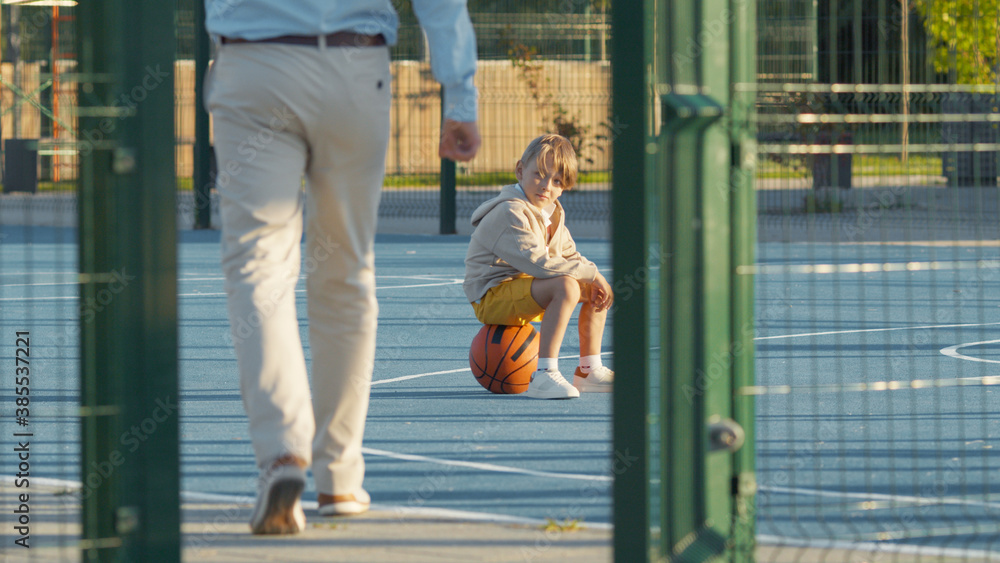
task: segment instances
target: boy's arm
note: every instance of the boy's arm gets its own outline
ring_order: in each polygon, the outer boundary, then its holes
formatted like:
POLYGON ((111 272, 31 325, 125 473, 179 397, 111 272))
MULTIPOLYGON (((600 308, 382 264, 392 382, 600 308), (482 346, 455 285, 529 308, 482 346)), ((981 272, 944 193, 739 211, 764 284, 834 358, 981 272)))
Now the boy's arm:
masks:
POLYGON ((560 255, 568 261, 579 261, 591 264, 593 263, 580 254, 568 229, 563 224, 562 228, 563 232, 563 240, 562 247, 560 250, 560 255))
MULTIPOLYGON (((536 278, 545 279, 560 276, 570 276, 583 282, 593 282, 598 274, 597 266, 587 260, 568 260, 562 256, 550 257, 545 247, 540 243, 537 235, 530 230, 527 219, 512 209, 498 216, 484 218, 484 223, 488 220, 505 220, 508 224, 500 232, 491 249, 493 253, 519 271, 536 278)), ((479 228, 484 227, 482 222, 479 228)))
MULTIPOLYGON (((614 298, 613 292, 609 283, 599 271, 590 285, 590 291, 589 300, 595 307, 597 311, 601 311, 610 308, 614 298)), ((567 261, 577 261, 594 264, 580 254, 568 229, 563 225, 563 245, 561 250, 561 254, 567 261)))

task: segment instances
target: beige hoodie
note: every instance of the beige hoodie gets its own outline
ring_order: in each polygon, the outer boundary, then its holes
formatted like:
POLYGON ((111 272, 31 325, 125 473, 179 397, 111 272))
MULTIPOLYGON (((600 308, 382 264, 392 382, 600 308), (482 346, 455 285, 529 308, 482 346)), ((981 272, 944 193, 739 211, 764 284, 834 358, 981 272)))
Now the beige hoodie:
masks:
POLYGON ((599 272, 596 265, 580 255, 566 226, 563 209, 557 199, 556 208, 550 219, 557 227, 548 243, 544 218, 541 210, 531 205, 517 184, 503 186, 498 196, 485 202, 476 209, 472 216, 472 223, 476 228, 472 235, 465 262, 466 268, 464 290, 470 302, 478 301, 491 288, 522 273, 537 278, 551 278, 559 276, 570 276, 584 282, 593 282, 599 272))

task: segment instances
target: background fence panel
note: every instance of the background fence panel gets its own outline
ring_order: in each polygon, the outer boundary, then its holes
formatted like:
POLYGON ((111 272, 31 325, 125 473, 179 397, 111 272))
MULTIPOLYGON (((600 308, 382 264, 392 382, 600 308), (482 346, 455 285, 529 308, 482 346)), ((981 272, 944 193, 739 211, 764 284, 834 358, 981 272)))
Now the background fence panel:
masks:
POLYGON ((0 389, 0 505, 3 511, 4 540, 0 547, 0 560, 70 561, 79 559, 79 489, 71 493, 65 484, 80 482, 79 351, 81 312, 89 310, 79 300, 75 223, 75 179, 77 175, 74 110, 76 103, 73 54, 75 38, 72 7, 4 5, 0 8, 0 143, 4 193, 0 193, 0 360, 3 385, 0 389), (48 539, 44 548, 39 540, 48 539))
POLYGON ((817 561, 984 561, 1000 558, 995 447, 1000 437, 996 373, 999 312, 997 307, 1000 234, 996 161, 998 146, 998 4, 984 1, 775 0, 758 2, 758 163, 756 176, 759 236, 757 266, 744 271, 755 274, 757 289, 757 383, 738 392, 757 401, 758 560, 817 561))

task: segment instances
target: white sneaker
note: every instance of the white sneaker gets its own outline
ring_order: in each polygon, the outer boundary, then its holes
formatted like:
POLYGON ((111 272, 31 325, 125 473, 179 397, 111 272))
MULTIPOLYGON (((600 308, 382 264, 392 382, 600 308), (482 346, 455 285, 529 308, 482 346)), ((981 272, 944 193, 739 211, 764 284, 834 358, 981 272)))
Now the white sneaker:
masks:
POLYGON ((579 367, 575 369, 573 386, 581 392, 609 392, 613 391, 614 371, 603 365, 592 369, 589 374, 584 375, 579 367))
POLYGON ((253 534, 295 534, 304 530, 306 523, 304 512, 301 505, 300 497, 306 482, 304 470, 297 464, 275 464, 261 476, 256 504, 250 523, 253 534))
POLYGON ((321 493, 318 496, 318 511, 321 516, 343 516, 360 514, 369 510, 371 501, 368 493, 364 489, 360 489, 352 494, 334 496, 321 493))
POLYGON ((531 378, 528 388, 523 394, 525 397, 540 399, 563 399, 576 398, 580 396, 579 391, 567 382, 560 372, 555 370, 547 370, 541 369, 535 371, 531 378))

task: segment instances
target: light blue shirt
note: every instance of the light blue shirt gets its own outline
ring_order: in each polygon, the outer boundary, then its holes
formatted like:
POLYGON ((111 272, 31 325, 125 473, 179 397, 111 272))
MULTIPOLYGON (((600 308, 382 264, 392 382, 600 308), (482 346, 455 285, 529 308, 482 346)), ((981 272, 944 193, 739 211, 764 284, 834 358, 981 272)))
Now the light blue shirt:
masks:
MULTIPOLYGON (((289 35, 325 35, 339 31, 350 31, 367 35, 382 34, 390 46, 396 43, 399 20, 390 0, 206 0, 206 29, 210 35, 252 40, 289 35)), ((465 0, 412 0, 414 11, 428 39, 433 75, 443 85, 445 98, 444 117, 460 121, 475 121, 477 114, 476 90, 473 80, 476 69, 476 42, 465 0)))

